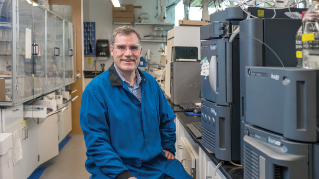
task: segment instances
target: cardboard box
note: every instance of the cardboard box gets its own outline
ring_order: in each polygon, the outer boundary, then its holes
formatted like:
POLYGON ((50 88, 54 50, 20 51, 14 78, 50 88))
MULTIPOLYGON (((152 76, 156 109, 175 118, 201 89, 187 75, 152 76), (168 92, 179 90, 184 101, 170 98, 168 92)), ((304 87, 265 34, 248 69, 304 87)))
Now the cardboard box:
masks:
POLYGON ((210 24, 209 22, 203 21, 189 20, 179 20, 179 26, 201 26, 210 24))
POLYGON ((130 22, 130 23, 134 22, 135 18, 134 17, 134 6, 132 5, 125 5, 125 7, 113 7, 113 13, 112 11, 113 17, 113 22, 130 22))
POLYGON ((0 78, 0 101, 6 101, 6 94, 5 83, 5 79, 4 78, 0 78))

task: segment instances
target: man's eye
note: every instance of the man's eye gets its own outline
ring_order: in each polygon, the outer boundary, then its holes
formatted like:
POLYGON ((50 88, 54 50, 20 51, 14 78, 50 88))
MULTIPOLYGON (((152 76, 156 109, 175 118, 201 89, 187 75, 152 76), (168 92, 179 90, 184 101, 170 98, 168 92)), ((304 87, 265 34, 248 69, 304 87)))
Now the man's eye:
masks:
POLYGON ((133 50, 138 50, 138 46, 131 46, 130 49, 133 50))
POLYGON ((117 49, 121 50, 125 50, 125 46, 117 46, 117 49))

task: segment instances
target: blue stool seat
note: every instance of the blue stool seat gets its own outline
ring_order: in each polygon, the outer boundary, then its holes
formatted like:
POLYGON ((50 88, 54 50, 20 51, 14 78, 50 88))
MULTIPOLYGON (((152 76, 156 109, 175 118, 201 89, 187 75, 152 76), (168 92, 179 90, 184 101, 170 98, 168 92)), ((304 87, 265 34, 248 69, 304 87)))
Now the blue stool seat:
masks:
POLYGON ((89 179, 92 179, 92 175, 91 175, 89 179))

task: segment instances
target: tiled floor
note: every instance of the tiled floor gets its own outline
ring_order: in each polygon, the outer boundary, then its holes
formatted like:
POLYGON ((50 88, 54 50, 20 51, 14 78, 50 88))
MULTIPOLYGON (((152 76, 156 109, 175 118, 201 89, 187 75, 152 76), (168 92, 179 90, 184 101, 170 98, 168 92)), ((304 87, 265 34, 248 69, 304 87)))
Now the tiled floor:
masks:
POLYGON ((85 168, 85 164, 86 156, 85 154, 86 150, 83 134, 74 134, 75 133, 68 135, 72 137, 67 144, 63 147, 58 156, 57 156, 40 166, 41 167, 46 167, 45 172, 41 175, 40 179, 89 179, 90 175, 85 168))

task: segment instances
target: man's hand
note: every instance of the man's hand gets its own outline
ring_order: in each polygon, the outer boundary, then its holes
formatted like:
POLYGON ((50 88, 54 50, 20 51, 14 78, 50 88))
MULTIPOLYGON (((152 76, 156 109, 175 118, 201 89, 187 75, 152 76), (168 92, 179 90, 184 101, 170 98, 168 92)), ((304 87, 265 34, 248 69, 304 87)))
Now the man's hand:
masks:
POLYGON ((164 150, 165 156, 169 159, 174 160, 175 158, 175 156, 170 152, 166 150, 165 151, 162 147, 163 152, 164 150))
POLYGON ((132 177, 128 178, 131 179, 136 179, 138 178, 132 177))

